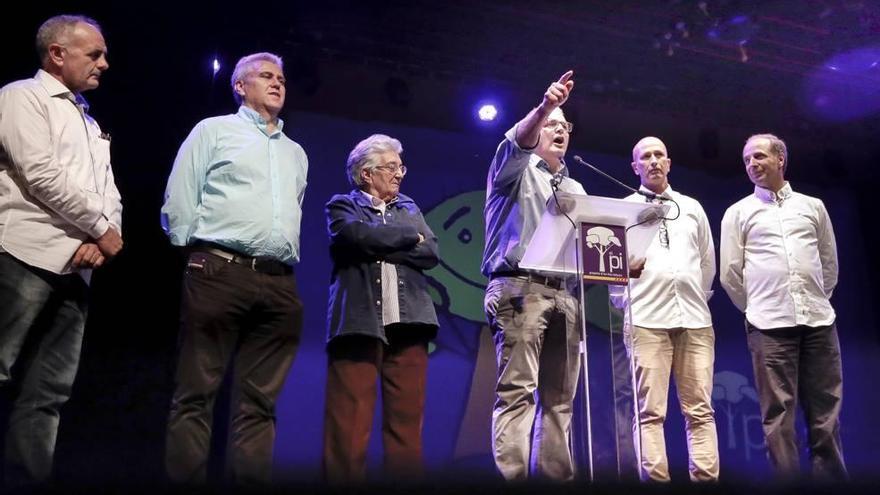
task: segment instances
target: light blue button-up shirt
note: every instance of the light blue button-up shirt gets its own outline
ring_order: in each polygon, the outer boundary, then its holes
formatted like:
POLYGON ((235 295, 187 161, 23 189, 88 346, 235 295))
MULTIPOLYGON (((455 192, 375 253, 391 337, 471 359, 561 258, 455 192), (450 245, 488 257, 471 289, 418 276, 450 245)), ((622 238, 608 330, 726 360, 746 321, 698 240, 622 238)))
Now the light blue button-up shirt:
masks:
MULTIPOLYGON (((533 152, 535 148, 523 149, 516 142, 516 126, 505 133, 505 139, 499 146, 489 170, 487 181, 487 196, 484 212, 486 224, 485 244, 481 272, 487 277, 496 272, 518 270, 520 262, 537 228, 549 198, 553 195, 551 181, 554 177, 546 163, 533 152)), ((559 172, 559 190, 567 193, 587 195, 580 183, 569 177, 567 167, 563 166, 559 172)))
POLYGON ((208 118, 197 124, 178 151, 167 185, 161 215, 162 226, 174 246, 186 246, 200 240, 219 244, 246 255, 273 258, 288 264, 299 262, 299 244, 303 197, 307 181, 308 160, 303 148, 282 133, 283 121, 279 120, 275 131, 270 133, 265 120, 255 111, 242 105, 237 114, 208 118))

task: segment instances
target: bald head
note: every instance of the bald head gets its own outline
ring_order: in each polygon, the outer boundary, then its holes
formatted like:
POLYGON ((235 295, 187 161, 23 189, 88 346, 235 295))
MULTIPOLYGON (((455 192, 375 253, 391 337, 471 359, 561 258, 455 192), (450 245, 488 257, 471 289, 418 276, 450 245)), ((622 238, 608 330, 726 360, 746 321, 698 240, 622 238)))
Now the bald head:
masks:
POLYGON ((641 149, 647 147, 651 145, 661 147, 664 152, 668 157, 667 150, 665 144, 659 138, 651 136, 647 136, 639 140, 635 145, 632 151, 633 161, 636 162, 641 154, 641 149))
POLYGON ((632 153, 633 157, 632 168, 634 173, 640 177, 641 185, 657 194, 663 193, 668 186, 668 175, 671 165, 665 144, 658 138, 649 135, 639 140, 634 147, 632 153))

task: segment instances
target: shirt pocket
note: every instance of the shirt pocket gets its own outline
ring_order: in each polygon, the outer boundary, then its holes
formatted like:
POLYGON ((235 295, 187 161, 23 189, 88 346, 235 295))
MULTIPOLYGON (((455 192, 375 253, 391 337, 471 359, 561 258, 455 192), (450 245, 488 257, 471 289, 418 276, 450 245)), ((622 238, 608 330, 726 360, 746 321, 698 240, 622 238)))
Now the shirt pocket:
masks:
POLYGON ((95 177, 94 184, 96 187, 96 192, 104 193, 111 163, 110 158, 110 141, 99 138, 93 142, 93 156, 94 164, 93 168, 95 177))

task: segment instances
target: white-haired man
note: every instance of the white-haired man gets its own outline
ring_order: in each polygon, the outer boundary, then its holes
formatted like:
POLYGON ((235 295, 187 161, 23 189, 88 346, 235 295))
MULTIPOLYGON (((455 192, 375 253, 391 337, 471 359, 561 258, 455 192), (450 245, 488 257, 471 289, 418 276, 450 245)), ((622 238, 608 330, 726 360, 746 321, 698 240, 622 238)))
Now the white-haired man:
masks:
POLYGON ((166 470, 172 482, 198 483, 206 480, 214 401, 229 363, 234 361, 231 425, 230 467, 235 483, 265 482, 270 480, 275 434, 275 404, 298 346, 302 324, 302 308, 292 266, 299 261, 300 226, 308 163, 304 150, 282 132, 283 121, 278 117, 285 100, 285 80, 280 57, 266 52, 240 58, 231 77, 233 94, 240 107, 237 113, 203 120, 194 128, 179 150, 168 181, 161 222, 173 245, 186 248, 188 256, 182 290, 180 353, 167 431, 166 470))
POLYGON ((107 48, 97 22, 84 16, 62 15, 50 18, 39 28, 36 39, 42 67, 33 78, 14 82, 0 89, 0 386, 11 382, 13 365, 17 365, 19 392, 14 400, 5 442, 5 472, 7 486, 45 480, 51 475, 60 408, 69 399, 80 356, 87 309, 87 285, 92 271, 121 250, 121 200, 110 165, 110 141, 87 111, 89 107, 81 93, 98 87, 101 75, 108 69, 107 48))
POLYGON ((540 104, 505 134, 488 172, 485 212, 486 240, 481 270, 490 279, 483 302, 495 343, 498 371, 495 402, 492 419, 494 459, 498 470, 506 480, 523 480, 533 476, 558 480, 572 480, 575 472, 570 446, 571 417, 580 364, 577 299, 572 290, 575 284, 561 277, 521 269, 519 265, 555 187, 564 192, 586 194, 581 185, 570 177, 563 161, 573 126, 566 120, 561 108, 573 88, 572 71, 568 71, 548 87, 540 104))
POLYGON ((745 314, 748 344, 752 357, 766 443, 771 463, 781 477, 796 477, 800 466, 795 420, 799 401, 805 414, 812 469, 814 476, 839 480, 847 477, 840 437, 840 414, 842 399, 842 364, 834 310, 829 302, 838 278, 836 243, 830 218, 822 201, 794 191, 784 175, 789 163, 787 145, 774 134, 757 134, 747 140, 742 155, 747 174, 755 186, 753 193, 728 208, 723 218, 721 228, 720 281, 733 303, 745 314))

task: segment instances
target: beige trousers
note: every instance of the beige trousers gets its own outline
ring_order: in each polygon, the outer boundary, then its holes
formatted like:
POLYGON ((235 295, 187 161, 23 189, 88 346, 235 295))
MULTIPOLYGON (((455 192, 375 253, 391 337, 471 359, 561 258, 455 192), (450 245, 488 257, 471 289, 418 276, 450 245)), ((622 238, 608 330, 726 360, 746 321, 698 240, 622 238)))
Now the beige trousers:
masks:
POLYGON ((484 302, 487 316, 494 338, 498 368, 496 395, 492 419, 494 456, 498 471, 506 480, 522 480, 533 477, 557 480, 571 480, 575 472, 570 446, 572 407, 577 385, 580 362, 577 300, 569 291, 514 277, 503 277, 492 280, 488 285, 484 302))
POLYGON ((665 444, 664 423, 666 417, 670 376, 674 376, 681 409, 686 422, 690 480, 695 481, 713 481, 719 478, 719 463, 717 435, 711 396, 713 387, 714 349, 714 332, 712 327, 697 329, 651 329, 635 326, 626 336, 627 349, 632 355, 638 402, 638 421, 634 423, 634 438, 641 438, 641 478, 647 480, 670 481, 665 444))

